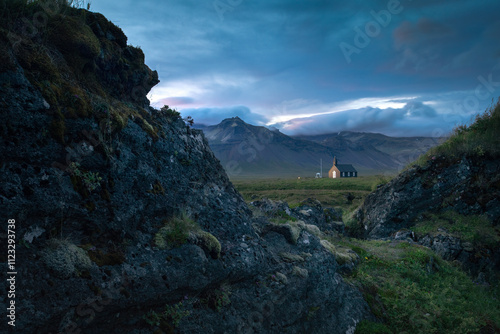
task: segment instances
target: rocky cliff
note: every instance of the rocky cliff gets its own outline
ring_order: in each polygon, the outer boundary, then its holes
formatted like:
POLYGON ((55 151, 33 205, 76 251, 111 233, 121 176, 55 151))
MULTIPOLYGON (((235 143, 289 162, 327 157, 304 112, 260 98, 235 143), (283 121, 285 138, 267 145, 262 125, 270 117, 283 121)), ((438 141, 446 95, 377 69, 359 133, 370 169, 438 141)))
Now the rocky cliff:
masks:
POLYGON ((358 211, 357 216, 363 225, 362 235, 369 238, 379 238, 388 237, 399 229, 411 227, 422 213, 428 211, 453 210, 465 215, 485 214, 494 225, 500 224, 500 180, 499 176, 500 166, 500 160, 481 159, 464 157, 451 163, 443 156, 434 157, 426 166, 415 166, 405 171, 390 182, 380 187, 367 197, 362 208, 358 211))
MULTIPOLYGON (((190 128, 175 111, 166 107, 159 111, 150 107, 145 94, 158 82, 158 75, 145 65, 142 50, 127 45, 124 33, 101 15, 53 2, 41 2, 3 7, 0 35, 0 125, 1 146, 0 203, 3 219, 2 238, 6 238, 7 220, 15 220, 15 298, 0 294, 1 309, 15 301, 15 331, 22 333, 170 333, 254 333, 352 333, 360 320, 372 317, 367 305, 358 290, 342 281, 334 251, 303 225, 295 228, 295 238, 290 240, 285 232, 263 217, 255 217, 230 183, 219 162, 212 153, 202 132, 190 128)), ((7 273, 7 249, 2 248, 2 272, 7 273)), ((1 289, 7 291, 4 278, 1 289)))
POLYGON ((486 274, 492 279, 498 280, 500 269, 500 156, 498 150, 500 146, 497 134, 500 128, 500 104, 476 119, 470 127, 460 127, 449 140, 420 159, 419 163, 415 164, 388 183, 381 186, 366 198, 365 202, 354 214, 349 230, 351 235, 371 239, 406 239, 431 248, 446 260, 457 261, 463 265, 465 270, 476 276, 486 274))

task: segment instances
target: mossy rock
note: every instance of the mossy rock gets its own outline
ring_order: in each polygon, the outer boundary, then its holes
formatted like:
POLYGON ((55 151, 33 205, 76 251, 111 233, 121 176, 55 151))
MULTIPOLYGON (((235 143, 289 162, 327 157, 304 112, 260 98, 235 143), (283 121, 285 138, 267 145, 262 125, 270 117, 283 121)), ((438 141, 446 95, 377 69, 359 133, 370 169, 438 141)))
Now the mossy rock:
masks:
POLYGON ((29 79, 32 80, 35 78, 42 78, 53 81, 60 81, 60 72, 49 54, 48 49, 43 46, 32 43, 30 40, 23 40, 15 50, 15 54, 20 64, 23 68, 29 79))
POLYGON ((358 256, 355 252, 348 248, 336 247, 331 243, 327 240, 321 240, 320 242, 322 246, 332 254, 334 255, 336 260, 339 265, 343 265, 349 263, 351 263, 357 261, 358 257, 358 256))
POLYGON ((338 264, 342 265, 345 264, 352 263, 356 262, 358 258, 356 254, 348 250, 346 251, 337 251, 335 254, 335 258, 338 264))
POLYGON ((275 275, 277 281, 285 285, 289 284, 288 283, 288 279, 287 276, 280 272, 276 272, 275 275))
POLYGON ((81 72, 88 72, 86 71, 95 67, 95 59, 99 56, 101 48, 99 40, 89 26, 85 24, 81 18, 77 17, 61 16, 56 16, 49 25, 49 40, 64 56, 67 62, 74 68, 81 72))
POLYGON ((52 239, 48 241, 46 248, 42 250, 41 255, 42 262, 58 276, 61 278, 66 279, 79 275, 83 270, 88 270, 92 267, 92 263, 86 252, 81 248, 80 248, 66 240, 52 239))
POLYGON ((146 133, 155 141, 159 139, 158 132, 158 130, 154 127, 147 121, 140 116, 139 116, 136 118, 137 122, 146 133))
POLYGON ((174 247, 177 247, 181 245, 186 243, 188 237, 188 233, 178 229, 176 226, 167 225, 163 227, 155 234, 154 241, 157 247, 161 249, 170 249, 174 247))
POLYGON ((195 231, 192 235, 190 239, 193 240, 195 244, 199 246, 203 249, 214 259, 219 259, 221 250, 221 245, 217 238, 208 232, 199 230, 201 231, 195 231))
POLYGON ((266 226, 266 232, 272 231, 280 234, 284 236, 287 241, 288 242, 292 244, 296 244, 302 230, 302 229, 297 223, 293 222, 290 222, 286 224, 270 224, 266 226))
POLYGON ((152 186, 152 189, 148 191, 150 193, 156 195, 163 195, 165 194, 165 190, 160 182, 160 181, 157 180, 152 186))
POLYGON ((66 143, 65 142, 66 125, 64 116, 61 115, 63 114, 56 114, 55 118, 52 121, 50 127, 50 132, 53 138, 57 141, 62 144, 66 143))
POLYGON ((72 118, 88 117, 92 113, 92 109, 90 99, 85 91, 76 85, 70 85, 66 84, 63 88, 65 92, 62 97, 60 104, 66 108, 68 116, 72 118))
POLYGON ((335 246, 327 240, 321 240, 320 242, 323 247, 330 252, 330 253, 335 254, 336 250, 335 246))
POLYGON ((288 263, 299 262, 304 262, 305 260, 305 258, 303 256, 286 252, 283 252, 279 254, 279 255, 283 261, 288 263))
POLYGON ((304 268, 301 268, 297 266, 294 266, 292 270, 292 275, 302 278, 307 278, 308 276, 308 270, 304 268))
POLYGON ((5 30, 0 28, 0 73, 5 72, 10 70, 14 71, 16 68, 15 60, 14 59, 10 53, 10 50, 9 41, 6 36, 8 35, 8 31, 5 30))
POLYGON ((105 37, 106 39, 117 43, 120 47, 125 48, 127 45, 127 37, 124 33, 122 29, 117 26, 110 21, 103 15, 99 13, 88 13, 87 18, 87 23, 91 28, 96 35, 101 37, 105 37))
POLYGON ((217 238, 208 232, 201 230, 198 224, 191 219, 184 213, 178 217, 174 217, 169 220, 165 220, 165 226, 159 229, 159 230, 154 237, 154 242, 159 249, 170 249, 174 247, 178 247, 188 242, 196 245, 200 247, 209 255, 214 259, 220 258, 221 245, 217 238))
POLYGON ((319 237, 323 234, 322 233, 318 226, 309 224, 305 224, 304 229, 311 234, 317 236, 315 237, 319 237))

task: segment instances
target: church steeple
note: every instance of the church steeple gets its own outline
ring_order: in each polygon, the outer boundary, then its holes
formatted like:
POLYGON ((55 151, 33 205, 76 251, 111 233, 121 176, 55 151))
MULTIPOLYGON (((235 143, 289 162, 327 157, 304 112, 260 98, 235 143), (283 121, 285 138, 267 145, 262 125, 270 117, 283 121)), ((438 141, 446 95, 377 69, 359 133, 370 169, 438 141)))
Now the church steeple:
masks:
POLYGON ((333 163, 334 167, 335 166, 337 165, 337 161, 336 156, 334 156, 333 163))

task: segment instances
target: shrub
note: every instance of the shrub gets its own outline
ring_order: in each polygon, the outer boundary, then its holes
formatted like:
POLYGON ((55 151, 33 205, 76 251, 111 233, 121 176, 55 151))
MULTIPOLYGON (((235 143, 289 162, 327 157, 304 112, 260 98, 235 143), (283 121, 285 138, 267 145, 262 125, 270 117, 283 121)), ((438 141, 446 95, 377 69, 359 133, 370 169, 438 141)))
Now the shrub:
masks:
POLYGON ((210 308, 217 311, 217 312, 221 312, 223 308, 231 303, 230 297, 231 293, 230 286, 227 284, 223 284, 217 289, 209 290, 205 293, 204 293, 200 299, 200 303, 206 305, 210 308))
POLYGON ((161 114, 166 116, 167 118, 176 119, 180 119, 181 117, 179 112, 174 109, 171 109, 168 105, 164 105, 160 110, 161 114))

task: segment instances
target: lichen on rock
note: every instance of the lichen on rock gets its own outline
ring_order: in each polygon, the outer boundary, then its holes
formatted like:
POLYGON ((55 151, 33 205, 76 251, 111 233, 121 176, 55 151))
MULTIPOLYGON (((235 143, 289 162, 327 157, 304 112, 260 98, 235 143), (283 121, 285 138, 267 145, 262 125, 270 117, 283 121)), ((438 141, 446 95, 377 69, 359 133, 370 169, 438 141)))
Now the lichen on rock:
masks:
POLYGON ((340 265, 348 264, 357 261, 358 257, 358 255, 350 249, 342 247, 337 247, 327 240, 322 240, 320 241, 321 245, 332 254, 334 255, 337 262, 340 265))
POLYGON ((89 257, 85 251, 67 240, 59 239, 51 239, 47 242, 47 246, 41 251, 41 258, 43 263, 49 268, 55 272, 57 276, 65 279, 77 276, 81 271, 91 269, 92 263, 89 257))

